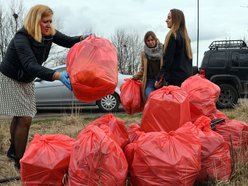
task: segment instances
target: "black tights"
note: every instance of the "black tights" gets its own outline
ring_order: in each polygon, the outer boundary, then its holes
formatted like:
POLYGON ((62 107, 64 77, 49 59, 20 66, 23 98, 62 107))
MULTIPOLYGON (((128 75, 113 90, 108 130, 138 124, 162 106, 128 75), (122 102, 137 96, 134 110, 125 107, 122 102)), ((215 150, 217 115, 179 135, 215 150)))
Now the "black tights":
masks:
POLYGON ((29 130, 32 121, 32 117, 24 116, 14 116, 11 122, 10 128, 11 140, 11 146, 12 144, 15 148, 15 152, 16 158, 20 159, 23 155, 24 154, 28 138, 29 130))

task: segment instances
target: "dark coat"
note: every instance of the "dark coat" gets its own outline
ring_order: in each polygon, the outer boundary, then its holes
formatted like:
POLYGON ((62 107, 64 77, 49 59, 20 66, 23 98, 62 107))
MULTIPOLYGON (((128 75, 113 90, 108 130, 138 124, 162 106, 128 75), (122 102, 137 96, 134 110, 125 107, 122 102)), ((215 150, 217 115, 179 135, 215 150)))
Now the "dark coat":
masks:
POLYGON ((61 46, 69 48, 73 46, 76 43, 80 41, 80 36, 72 37, 67 36, 63 34, 58 31, 56 33, 53 37, 47 37, 42 39, 42 42, 38 42, 29 35, 23 27, 15 35, 8 46, 6 54, 0 66, 0 71, 5 75, 10 78, 11 78, 20 82, 31 82, 37 77, 48 81, 52 81, 55 71, 42 66, 42 64, 48 57, 51 47, 52 43, 55 43, 61 46))
POLYGON ((175 85, 180 86, 183 81, 189 77, 193 75, 192 59, 188 59, 186 52, 186 45, 185 40, 182 33, 178 32, 177 31, 177 35, 171 34, 168 45, 163 57, 164 64, 161 71, 160 76, 162 74, 169 85, 175 85))

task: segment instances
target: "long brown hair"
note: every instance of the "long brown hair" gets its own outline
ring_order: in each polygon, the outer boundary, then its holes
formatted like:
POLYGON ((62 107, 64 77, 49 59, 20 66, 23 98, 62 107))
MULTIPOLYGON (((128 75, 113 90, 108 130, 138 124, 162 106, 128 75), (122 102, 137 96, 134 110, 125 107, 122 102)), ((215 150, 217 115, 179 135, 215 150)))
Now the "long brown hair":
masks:
POLYGON ((176 37, 178 36, 176 34, 178 30, 182 31, 186 44, 186 53, 188 58, 191 59, 192 59, 192 51, 190 43, 190 39, 188 35, 187 29, 186 28, 185 19, 184 15, 182 11, 178 9, 171 9, 170 12, 171 12, 172 20, 172 26, 165 39, 164 47, 166 51, 168 45, 171 34, 174 34, 175 38, 176 37))
MULTIPOLYGON (((52 9, 45 5, 34 5, 29 11, 24 21, 24 28, 27 30, 28 34, 32 36, 36 41, 41 42, 42 38, 42 36, 40 24, 42 18, 53 15, 53 13, 52 9)), ((51 26, 51 31, 50 35, 54 35, 55 34, 55 30, 52 24, 51 26)))
POLYGON ((151 36, 156 42, 156 46, 159 41, 156 35, 153 31, 149 31, 147 32, 146 33, 144 37, 144 43, 146 44, 147 39, 151 36))

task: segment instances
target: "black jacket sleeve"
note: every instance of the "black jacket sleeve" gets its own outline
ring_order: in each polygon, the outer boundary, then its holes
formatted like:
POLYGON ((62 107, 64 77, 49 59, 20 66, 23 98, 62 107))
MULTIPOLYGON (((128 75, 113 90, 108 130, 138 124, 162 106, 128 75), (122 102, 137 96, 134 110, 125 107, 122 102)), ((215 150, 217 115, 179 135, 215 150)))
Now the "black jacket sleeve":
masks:
POLYGON ((71 37, 61 33, 62 32, 60 32, 56 30, 56 34, 53 37, 53 42, 60 46, 67 47, 65 48, 70 48, 76 43, 80 41, 80 36, 77 36, 71 37))
POLYGON ((161 76, 166 80, 170 72, 174 58, 176 51, 176 40, 174 34, 171 34, 167 47, 163 56, 163 65, 159 74, 158 80, 159 80, 161 76))
MULTIPOLYGON (((20 70, 19 72, 24 74, 17 74, 21 77, 25 79, 25 76, 28 76, 27 77, 31 75, 33 77, 38 77, 45 80, 52 81, 53 79, 53 75, 55 71, 47 68, 39 64, 31 47, 30 42, 26 36, 22 34, 17 34, 14 40, 14 43, 18 57, 23 69, 22 71, 20 70)), ((44 50, 46 49, 44 48, 43 48, 44 50)))
POLYGON ((41 64, 48 58, 51 47, 53 42, 61 46, 66 47, 72 47, 76 43, 80 41, 80 36, 72 37, 67 36, 63 34, 58 31, 56 33, 53 37, 43 37, 42 42, 38 42, 29 35, 23 27, 16 34, 8 46, 6 54, 3 60, 0 64, 0 71, 5 75, 11 78, 21 82, 31 82, 37 77, 48 81, 52 81, 55 71, 45 67, 41 64))

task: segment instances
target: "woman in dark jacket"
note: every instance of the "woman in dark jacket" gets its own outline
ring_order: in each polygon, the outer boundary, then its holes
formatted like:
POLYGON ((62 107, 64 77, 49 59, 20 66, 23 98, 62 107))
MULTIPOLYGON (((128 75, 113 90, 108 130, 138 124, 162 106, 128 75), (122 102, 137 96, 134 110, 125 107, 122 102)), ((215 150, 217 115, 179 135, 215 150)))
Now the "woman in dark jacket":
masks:
POLYGON ((164 54, 163 58, 164 64, 162 68, 155 84, 157 88, 162 86, 162 80, 165 80, 168 85, 173 85, 180 86, 182 82, 193 74, 192 59, 192 50, 190 44, 190 39, 187 32, 184 15, 182 11, 177 9, 171 9, 166 20, 167 26, 170 30, 167 35, 165 40, 164 49, 164 54))
POLYGON ((36 113, 34 85, 34 79, 37 77, 49 81, 60 80, 67 88, 71 89, 71 86, 67 72, 60 73, 42 66, 42 64, 48 57, 52 42, 64 47, 72 47, 73 45, 81 40, 82 36, 70 37, 65 35, 54 29, 52 22, 53 11, 48 7, 44 5, 36 5, 30 9, 25 19, 24 26, 15 35, 9 45, 5 56, 0 65, 0 115, 9 115, 14 117, 11 122, 10 131, 11 136, 10 140, 11 144, 7 154, 7 156, 15 160, 16 167, 20 168, 19 160, 23 157, 27 142, 29 130, 32 120, 36 113))

